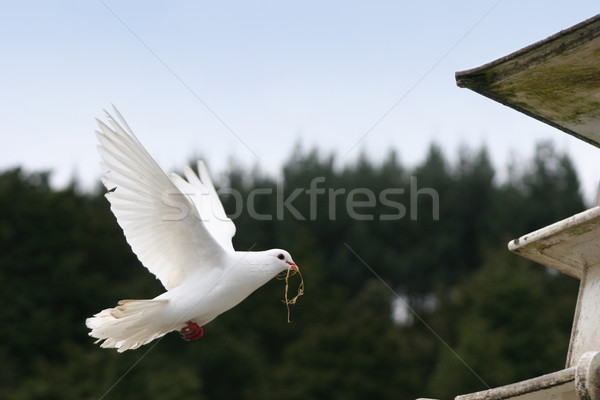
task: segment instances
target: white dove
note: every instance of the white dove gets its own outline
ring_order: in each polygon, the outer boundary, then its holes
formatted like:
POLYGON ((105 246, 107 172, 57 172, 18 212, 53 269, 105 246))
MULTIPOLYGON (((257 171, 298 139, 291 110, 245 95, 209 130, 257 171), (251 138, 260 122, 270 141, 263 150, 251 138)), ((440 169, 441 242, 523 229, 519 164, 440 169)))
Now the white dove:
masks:
POLYGON ((117 348, 119 352, 137 348, 174 330, 179 330, 185 340, 199 339, 203 334, 202 327, 219 315, 235 306, 258 288, 283 271, 297 272, 298 268, 287 251, 278 249, 256 252, 235 251, 231 242, 236 230, 234 223, 226 215, 205 165, 202 161, 198 162, 199 178, 189 166, 184 169, 185 179, 173 173, 168 177, 137 139, 119 112, 114 108, 118 121, 106 112, 110 127, 98 120, 100 131, 96 131, 99 142, 98 149, 107 172, 102 180, 108 191, 106 196, 131 248, 145 267, 159 279, 167 291, 151 300, 121 300, 116 307, 103 310, 85 321, 91 337, 97 338, 103 348, 117 348))

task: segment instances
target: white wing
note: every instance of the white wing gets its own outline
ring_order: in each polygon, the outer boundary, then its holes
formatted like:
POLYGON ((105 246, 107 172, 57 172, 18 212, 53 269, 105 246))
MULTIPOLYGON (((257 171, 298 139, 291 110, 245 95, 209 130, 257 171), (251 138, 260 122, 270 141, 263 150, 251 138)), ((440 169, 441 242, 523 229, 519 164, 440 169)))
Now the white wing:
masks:
POLYGON ((185 194, 194 205, 199 217, 211 234, 224 249, 234 251, 232 243, 232 238, 235 234, 236 230, 234 223, 226 214, 211 179, 208 171, 205 165, 201 160, 197 162, 200 179, 189 166, 184 167, 184 175, 187 181, 174 173, 171 174, 171 179, 180 191, 185 194))
MULTIPOLYGON (((107 171, 102 180, 109 191, 106 195, 111 204, 111 208, 124 232, 125 236, 133 251, 144 265, 160 280, 167 290, 174 288, 198 269, 217 267, 225 252, 233 249, 230 236, 228 246, 223 246, 224 228, 213 236, 209 224, 218 225, 205 218, 201 218, 193 202, 179 190, 161 169, 137 139, 117 109, 115 107, 114 112, 119 119, 119 123, 106 111, 112 129, 98 119, 100 130, 96 132, 100 144, 98 149, 107 171)), ((207 189, 215 191, 211 182, 207 189)))

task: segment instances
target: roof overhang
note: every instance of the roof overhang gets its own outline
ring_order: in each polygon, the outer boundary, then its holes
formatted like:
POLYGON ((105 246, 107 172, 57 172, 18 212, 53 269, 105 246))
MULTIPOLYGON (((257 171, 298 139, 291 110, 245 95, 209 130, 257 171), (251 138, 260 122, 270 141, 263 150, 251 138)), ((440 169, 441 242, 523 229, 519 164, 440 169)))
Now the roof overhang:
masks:
POLYGON ((600 14, 581 23, 495 61, 476 68, 456 73, 457 85, 472 90, 568 133, 595 146, 600 147, 600 14))

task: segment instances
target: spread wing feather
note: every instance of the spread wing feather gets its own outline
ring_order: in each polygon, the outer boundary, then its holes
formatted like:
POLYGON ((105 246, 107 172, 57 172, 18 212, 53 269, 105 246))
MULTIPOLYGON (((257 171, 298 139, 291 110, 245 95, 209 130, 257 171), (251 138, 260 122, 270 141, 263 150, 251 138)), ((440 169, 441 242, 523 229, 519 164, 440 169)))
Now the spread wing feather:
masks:
POLYGON ((187 196, 189 201, 193 203, 198 216, 204 223, 215 239, 224 249, 234 251, 232 240, 236 230, 234 223, 228 217, 225 212, 205 166, 202 161, 198 161, 198 168, 201 178, 198 177, 191 168, 186 166, 183 171, 186 180, 174 173, 171 174, 171 179, 178 189, 187 196))
MULTIPOLYGON (((137 139, 115 107, 116 120, 107 112, 107 117, 111 127, 98 120, 100 130, 96 132, 99 142, 98 149, 103 161, 103 165, 107 171, 102 180, 109 191, 106 195, 111 204, 111 209, 123 231, 128 242, 144 266, 160 280, 167 290, 174 288, 189 276, 201 269, 214 268, 226 251, 232 251, 231 238, 236 231, 233 222, 227 218, 223 223, 199 214, 195 198, 181 192, 181 188, 204 188, 213 204, 216 194, 205 167, 201 173, 202 179, 185 173, 190 183, 178 177, 177 186, 162 170, 137 139)), ((223 210, 219 201, 218 206, 223 210)))

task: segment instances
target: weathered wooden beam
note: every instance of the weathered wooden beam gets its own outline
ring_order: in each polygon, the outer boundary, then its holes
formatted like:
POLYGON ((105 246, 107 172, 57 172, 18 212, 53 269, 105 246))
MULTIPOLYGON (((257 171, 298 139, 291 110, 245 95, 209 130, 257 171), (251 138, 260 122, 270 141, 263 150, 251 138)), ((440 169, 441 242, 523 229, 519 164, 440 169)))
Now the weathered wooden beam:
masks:
POLYGON ((595 146, 600 147, 600 14, 581 23, 495 61, 476 68, 455 73, 458 87, 465 87, 564 131, 595 146))

